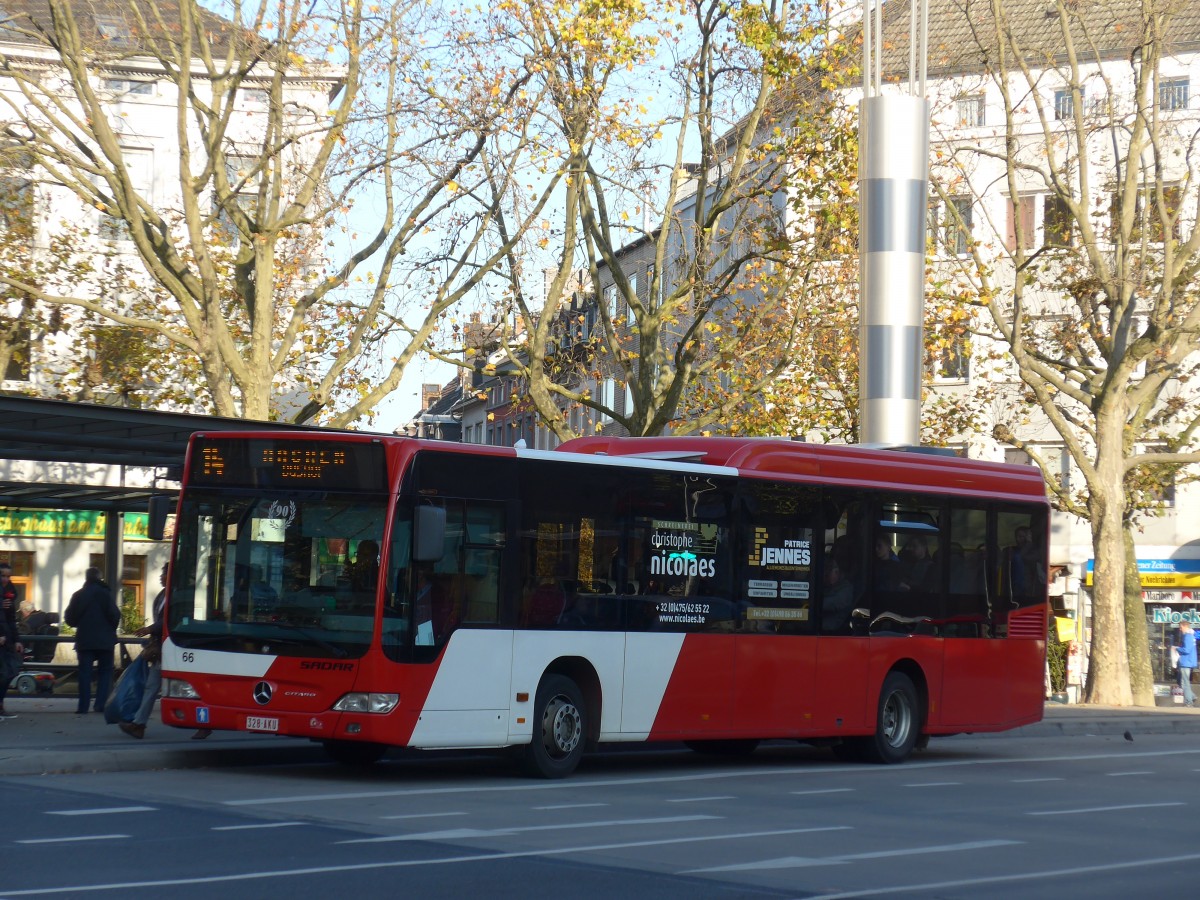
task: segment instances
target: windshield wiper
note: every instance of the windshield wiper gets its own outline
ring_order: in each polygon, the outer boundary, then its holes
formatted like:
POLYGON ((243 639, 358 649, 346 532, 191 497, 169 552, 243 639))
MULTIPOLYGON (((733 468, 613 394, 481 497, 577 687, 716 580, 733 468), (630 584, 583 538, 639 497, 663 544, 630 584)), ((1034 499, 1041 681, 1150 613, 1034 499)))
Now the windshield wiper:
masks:
MULTIPOLYGON (((312 633, 307 627, 288 623, 272 622, 269 627, 291 631, 331 653, 337 658, 344 658, 348 656, 348 652, 343 648, 328 641, 312 633)), ((270 638, 262 638, 263 643, 270 643, 270 638)))

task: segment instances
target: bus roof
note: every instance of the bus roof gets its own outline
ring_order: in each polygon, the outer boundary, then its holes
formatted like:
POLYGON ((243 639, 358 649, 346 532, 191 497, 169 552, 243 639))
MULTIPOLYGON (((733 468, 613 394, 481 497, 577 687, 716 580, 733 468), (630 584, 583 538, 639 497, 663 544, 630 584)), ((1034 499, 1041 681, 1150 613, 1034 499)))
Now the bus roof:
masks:
POLYGON ((482 456, 536 456, 544 459, 575 454, 592 457, 609 457, 615 463, 656 461, 664 466, 718 467, 751 478, 781 477, 785 479, 888 490, 915 490, 943 493, 985 495, 993 499, 1048 503, 1042 474, 1036 466, 982 461, 929 452, 914 448, 880 449, 852 445, 807 443, 784 438, 682 437, 580 437, 562 443, 555 451, 519 451, 509 447, 434 441, 365 432, 290 432, 285 434, 249 431, 209 434, 222 440, 261 439, 278 441, 311 440, 344 440, 375 441, 391 447, 405 458, 422 449, 482 456))
POLYGON ((557 451, 618 457, 629 456, 729 467, 748 477, 792 476, 802 480, 816 479, 822 482, 895 489, 912 488, 942 492, 987 494, 1016 500, 1047 502, 1043 476, 1036 466, 974 460, 910 448, 882 449, 840 444, 814 444, 780 438, 701 437, 697 436, 628 438, 599 436, 578 438, 562 443, 557 451))

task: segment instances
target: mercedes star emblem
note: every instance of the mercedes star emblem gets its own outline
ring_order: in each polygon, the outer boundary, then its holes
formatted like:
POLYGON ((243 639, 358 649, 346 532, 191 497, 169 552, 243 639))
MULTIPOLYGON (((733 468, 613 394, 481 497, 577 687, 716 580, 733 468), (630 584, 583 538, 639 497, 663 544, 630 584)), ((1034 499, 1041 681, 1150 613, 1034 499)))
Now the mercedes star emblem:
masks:
POLYGON ((259 704, 263 705, 267 704, 271 699, 272 695, 272 687, 267 681, 261 681, 254 686, 253 693, 254 700, 259 704))

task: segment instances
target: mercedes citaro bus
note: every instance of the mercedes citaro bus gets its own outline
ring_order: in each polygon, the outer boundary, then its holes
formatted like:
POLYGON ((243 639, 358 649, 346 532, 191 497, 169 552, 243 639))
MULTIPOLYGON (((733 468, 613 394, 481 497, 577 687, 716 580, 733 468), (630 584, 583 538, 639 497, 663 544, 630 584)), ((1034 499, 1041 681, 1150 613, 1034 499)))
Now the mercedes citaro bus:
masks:
POLYGON ((162 716, 167 725, 303 736, 318 741, 341 763, 369 764, 390 748, 516 748, 530 773, 548 778, 571 774, 586 749, 604 742, 681 741, 698 750, 745 753, 767 738, 827 744, 844 757, 898 763, 934 735, 1004 730, 1037 721, 1042 716, 1047 608, 1048 503, 1038 469, 907 450, 807 444, 780 439, 583 437, 546 452, 350 433, 224 433, 192 436, 177 512, 169 580, 162 716))

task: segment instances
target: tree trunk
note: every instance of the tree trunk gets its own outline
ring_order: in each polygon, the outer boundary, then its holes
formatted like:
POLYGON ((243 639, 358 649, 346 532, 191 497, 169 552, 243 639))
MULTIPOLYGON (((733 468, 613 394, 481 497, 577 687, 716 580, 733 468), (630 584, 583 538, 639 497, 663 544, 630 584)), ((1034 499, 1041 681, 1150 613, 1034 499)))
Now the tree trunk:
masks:
POLYGON ((1142 597, 1140 575, 1137 564, 1136 551, 1131 531, 1127 527, 1124 531, 1125 556, 1124 575, 1124 606, 1130 675, 1130 684, 1133 704, 1137 706, 1155 706, 1153 679, 1148 647, 1149 639, 1146 622, 1145 607, 1142 597))
POLYGON ((1123 480, 1100 477, 1088 502, 1092 514, 1094 566, 1093 591, 1093 627, 1088 676, 1085 698, 1086 703, 1117 706, 1132 706, 1124 608, 1124 593, 1125 529, 1123 520, 1121 496, 1110 496, 1115 491, 1103 489, 1105 485, 1116 484, 1115 492, 1120 495, 1123 480))

